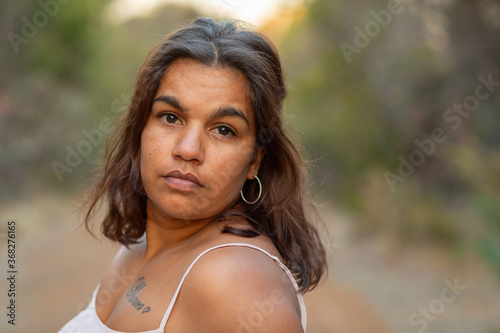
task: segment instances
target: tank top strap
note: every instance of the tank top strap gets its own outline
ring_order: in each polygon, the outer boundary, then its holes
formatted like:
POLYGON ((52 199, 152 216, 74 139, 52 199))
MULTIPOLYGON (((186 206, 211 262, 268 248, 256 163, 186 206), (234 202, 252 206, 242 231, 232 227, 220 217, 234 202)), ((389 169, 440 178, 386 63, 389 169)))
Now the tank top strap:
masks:
POLYGON ((187 269, 179 283, 177 288, 171 301, 162 320, 160 328, 161 332, 163 332, 165 327, 184 282, 188 274, 197 261, 207 253, 211 251, 219 248, 228 247, 236 247, 236 246, 252 248, 265 254, 274 260, 285 272, 290 279, 297 293, 298 297, 299 304, 301 309, 301 322, 305 333, 307 319, 305 306, 303 298, 299 291, 298 285, 293 276, 289 270, 279 259, 279 258, 271 254, 265 250, 259 247, 250 244, 242 243, 226 243, 228 244, 223 244, 212 247, 204 251, 196 257, 187 269))

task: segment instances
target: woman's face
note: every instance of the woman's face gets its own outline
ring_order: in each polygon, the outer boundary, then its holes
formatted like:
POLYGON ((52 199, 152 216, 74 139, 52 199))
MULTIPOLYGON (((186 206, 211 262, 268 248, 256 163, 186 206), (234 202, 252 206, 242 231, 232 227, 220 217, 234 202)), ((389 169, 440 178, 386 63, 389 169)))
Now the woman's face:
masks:
POLYGON ((212 68, 190 59, 179 59, 172 64, 163 77, 155 96, 150 114, 142 133, 140 162, 142 181, 148 197, 147 211, 149 217, 156 216, 168 219, 189 220, 210 219, 236 202, 240 191, 246 179, 253 179, 257 173, 262 154, 261 150, 255 153, 255 130, 254 117, 247 94, 247 84, 245 78, 239 71, 229 68, 212 68))

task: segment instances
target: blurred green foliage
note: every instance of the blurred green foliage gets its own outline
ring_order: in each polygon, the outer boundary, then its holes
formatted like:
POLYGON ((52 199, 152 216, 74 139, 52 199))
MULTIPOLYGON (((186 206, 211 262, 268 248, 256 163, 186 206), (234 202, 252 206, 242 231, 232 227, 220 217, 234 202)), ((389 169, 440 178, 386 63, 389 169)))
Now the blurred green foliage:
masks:
POLYGON ((139 18, 128 21, 123 25, 114 24, 106 8, 111 1, 92 0, 84 2, 72 1, 59 5, 57 13, 51 17, 37 2, 25 0, 17 2, 11 1, 2 4, 4 11, 2 36, 14 33, 22 38, 26 20, 35 26, 37 33, 25 43, 16 44, 5 38, 0 53, 1 66, 3 74, 0 79, 0 169, 2 174, 0 188, 0 197, 4 199, 36 195, 48 191, 71 194, 81 187, 85 187, 101 157, 105 141, 96 139, 89 145, 83 141, 91 142, 83 131, 105 133, 99 128, 103 120, 116 122, 128 100, 136 73, 150 49, 165 35, 199 15, 192 9, 176 6, 161 7, 148 18, 139 18), (44 12, 49 19, 38 27, 34 18, 44 12), (57 167, 59 175, 54 170, 54 162, 65 167, 57 167))
MULTIPOLYGON (((304 16, 300 16, 280 40, 279 47, 287 74, 290 91, 285 107, 286 117, 298 132, 314 165, 313 170, 316 190, 320 196, 350 211, 360 233, 385 233, 400 242, 437 242, 450 246, 474 246, 500 270, 500 152, 500 86, 455 128, 445 118, 446 111, 475 93, 480 77, 500 81, 500 4, 492 0, 409 1, 401 2, 398 12, 387 17, 377 33, 372 32, 368 43, 346 58, 340 43, 356 46, 357 30, 365 31, 385 11, 390 13, 390 1, 317 0, 306 2, 304 16), (446 132, 446 141, 436 144, 433 153, 422 155, 425 161, 392 187, 386 179, 387 171, 399 177, 400 157, 406 160, 419 148, 415 141, 429 140, 437 127, 446 132)), ((88 154, 59 180, 54 171, 53 162, 67 164, 68 149, 77 150, 82 141, 88 140, 83 131, 99 130, 103 118, 115 122, 127 101, 137 70, 150 49, 166 34, 199 15, 194 9, 171 5, 157 8, 149 17, 132 19, 121 24, 113 23, 106 9, 110 1, 72 1, 60 6, 58 13, 15 53, 6 37, 0 53, 0 141, 1 198, 8 198, 41 195, 45 192, 72 193, 89 179, 104 147, 104 139, 92 146, 88 154)), ((2 35, 21 32, 24 16, 29 20, 41 9, 38 3, 25 0, 4 2, 0 7, 3 13, 2 35)), ((280 24, 279 16, 270 26, 280 24)))
POLYGON ((289 31, 281 47, 292 84, 287 106, 291 121, 300 129, 311 158, 316 160, 317 190, 354 211, 361 231, 389 233, 401 241, 435 241, 447 244, 456 244, 472 238, 477 241, 482 229, 489 230, 500 225, 500 215, 490 211, 485 225, 484 209, 474 204, 474 197, 484 197, 491 207, 500 207, 499 159, 500 91, 499 45, 500 35, 500 3, 488 1, 468 1, 402 2, 393 13, 390 8, 394 1, 334 1, 318 0, 311 3, 306 18, 289 31), (481 101, 477 109, 455 123, 446 118, 446 112, 456 104, 461 104, 475 94, 479 76, 487 79, 490 75, 497 86, 489 97, 481 101), (436 128, 444 130, 446 141, 435 144, 431 154, 422 154, 424 162, 413 165, 414 171, 408 176, 398 172, 402 158, 408 162, 413 151, 421 149, 415 141, 428 141, 436 128), (341 44, 347 43, 356 48, 356 37, 358 42, 357 52, 344 54, 341 44), (391 187, 385 176, 387 171, 402 178, 391 187), (363 31, 369 42, 362 43, 358 31, 363 31))

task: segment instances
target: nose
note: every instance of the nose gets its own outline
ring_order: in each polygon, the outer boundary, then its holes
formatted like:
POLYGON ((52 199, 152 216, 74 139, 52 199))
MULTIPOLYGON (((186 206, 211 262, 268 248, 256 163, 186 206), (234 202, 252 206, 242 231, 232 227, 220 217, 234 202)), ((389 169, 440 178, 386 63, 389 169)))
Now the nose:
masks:
POLYGON ((190 127, 186 126, 179 132, 176 141, 176 143, 172 152, 173 156, 177 159, 181 159, 185 161, 191 161, 199 163, 203 163, 204 157, 203 130, 194 125, 190 127))

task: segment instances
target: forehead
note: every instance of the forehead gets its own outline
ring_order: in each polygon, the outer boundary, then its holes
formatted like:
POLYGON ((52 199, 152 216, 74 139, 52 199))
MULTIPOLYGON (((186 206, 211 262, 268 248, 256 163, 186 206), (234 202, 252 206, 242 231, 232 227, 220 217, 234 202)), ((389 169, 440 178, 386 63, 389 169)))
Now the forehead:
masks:
POLYGON ((166 95, 176 97, 188 109, 192 107, 201 107, 205 108, 210 107, 231 106, 239 108, 250 116, 251 108, 246 77, 239 71, 230 67, 210 67, 191 59, 178 59, 171 64, 165 73, 156 92, 155 98, 162 95, 166 95))

